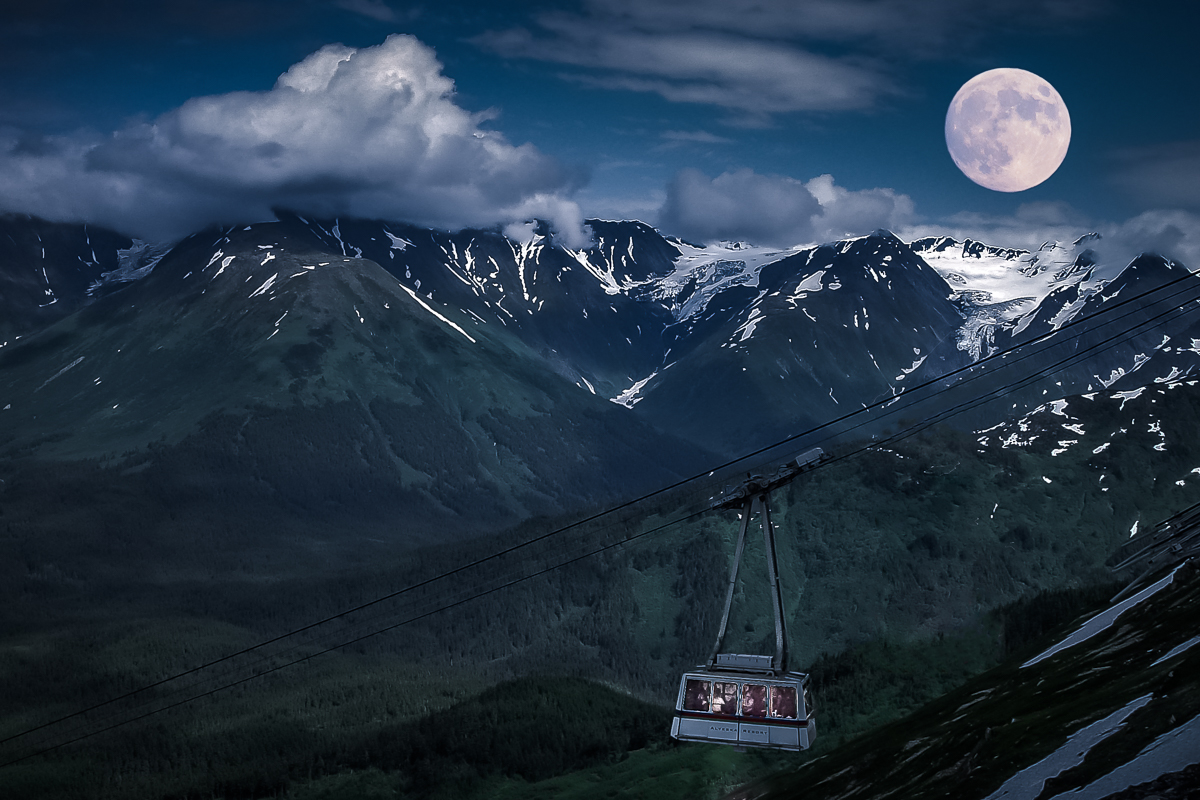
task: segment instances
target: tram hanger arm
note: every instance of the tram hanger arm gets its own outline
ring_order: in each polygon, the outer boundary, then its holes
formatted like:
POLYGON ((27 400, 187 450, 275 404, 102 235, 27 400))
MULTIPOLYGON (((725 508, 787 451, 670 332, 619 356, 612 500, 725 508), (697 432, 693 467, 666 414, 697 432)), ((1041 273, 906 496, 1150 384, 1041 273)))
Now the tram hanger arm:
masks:
POLYGON ((709 669, 717 666, 726 633, 749 523, 756 503, 761 505, 761 524, 763 532, 775 628, 776 650, 769 672, 775 675, 782 675, 787 672, 788 652, 781 589, 778 573, 774 532, 770 517, 769 491, 751 494, 743 500, 744 509, 730 577, 727 595, 717 636, 712 653, 708 661, 709 669))
POLYGON ((756 496, 765 495, 789 482, 799 475, 814 468, 829 457, 821 448, 812 448, 785 463, 770 475, 747 473, 746 479, 739 485, 727 490, 723 495, 713 501, 711 506, 712 510, 739 508, 747 504, 747 499, 756 496))

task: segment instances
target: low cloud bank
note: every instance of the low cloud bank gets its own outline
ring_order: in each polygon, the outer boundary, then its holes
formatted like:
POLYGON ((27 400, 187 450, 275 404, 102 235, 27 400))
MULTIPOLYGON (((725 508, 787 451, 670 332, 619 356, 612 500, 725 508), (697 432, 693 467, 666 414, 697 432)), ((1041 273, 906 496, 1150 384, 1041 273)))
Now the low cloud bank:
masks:
POLYGON ((1138 255, 1145 252, 1154 253, 1170 258, 1194 270, 1200 269, 1200 215, 1181 210, 1161 210, 1145 212, 1121 223, 1099 226, 1103 239, 1094 248, 1100 255, 1118 263, 1127 263, 1138 255))
POLYGON ((1120 222, 1091 220, 1064 203, 1030 203, 1020 206, 1012 216, 1002 216, 962 213, 940 221, 912 224, 896 231, 901 238, 909 240, 931 235, 946 236, 961 240, 969 238, 989 244, 1035 251, 1046 242, 1069 244, 1088 232, 1100 233, 1100 239, 1089 241, 1086 246, 1093 251, 1099 263, 1121 268, 1143 253, 1154 253, 1174 260, 1194 270, 1200 269, 1200 215, 1181 209, 1150 210, 1120 222))
POLYGON ((701 243, 723 240, 739 240, 762 245, 786 247, 861 236, 879 228, 890 229, 907 242, 926 236, 949 236, 959 240, 972 239, 994 245, 1035 251, 1046 242, 1072 243, 1085 233, 1098 232, 1101 237, 1086 244, 1102 264, 1122 267, 1142 253, 1156 253, 1200 271, 1200 215, 1184 209, 1151 210, 1120 222, 1093 220, 1062 202, 1034 202, 1020 205, 1010 216, 964 212, 939 220, 918 219, 912 199, 889 188, 852 190, 839 186, 829 174, 805 181, 741 169, 710 178, 698 170, 684 169, 668 185, 655 222, 664 233, 701 243))
POLYGON ((895 229, 910 223, 913 217, 913 204, 910 198, 885 187, 853 191, 836 185, 832 176, 822 175, 805 182, 784 176, 759 174, 748 169, 724 173, 712 179, 695 169, 686 169, 679 172, 667 187, 666 199, 659 211, 657 224, 664 232, 694 241, 743 240, 758 244, 784 246, 826 241, 863 234, 878 228, 895 229))
POLYGON ((531 145, 512 145, 500 134, 481 126, 491 115, 468 112, 454 102, 454 82, 445 76, 433 50, 409 35, 394 35, 378 46, 359 49, 330 44, 287 70, 270 90, 194 98, 153 121, 128 127, 108 136, 41 137, 0 129, 0 208, 63 221, 89 221, 150 239, 172 239, 207 224, 272 218, 271 208, 282 206, 314 214, 400 219, 437 228, 520 224, 534 217, 549 220, 564 242, 577 247, 586 240, 579 208, 569 197, 582 178, 531 145))

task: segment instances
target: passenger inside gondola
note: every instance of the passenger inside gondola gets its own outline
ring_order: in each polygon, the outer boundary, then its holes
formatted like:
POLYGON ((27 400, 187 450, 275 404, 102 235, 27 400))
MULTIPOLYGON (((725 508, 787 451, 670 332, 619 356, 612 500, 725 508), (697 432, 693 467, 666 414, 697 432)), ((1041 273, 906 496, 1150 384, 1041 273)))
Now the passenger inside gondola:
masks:
POLYGON ((738 684, 734 682, 713 682, 712 712, 720 714, 736 715, 737 711, 738 684))
POLYGON ((797 719, 797 696, 795 687, 779 686, 771 686, 771 699, 770 716, 774 718, 787 719, 797 719))
POLYGON ((684 709, 690 711, 708 712, 710 707, 709 682, 695 679, 687 679, 684 702, 684 709))
POLYGON ((745 684, 743 688, 742 705, 742 716, 765 717, 767 712, 767 686, 758 684, 745 684))

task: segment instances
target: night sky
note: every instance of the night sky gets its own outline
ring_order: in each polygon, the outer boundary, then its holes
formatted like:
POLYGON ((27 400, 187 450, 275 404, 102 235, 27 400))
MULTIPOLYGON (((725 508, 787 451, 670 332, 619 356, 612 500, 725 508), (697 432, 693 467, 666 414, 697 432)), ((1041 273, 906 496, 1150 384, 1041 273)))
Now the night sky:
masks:
POLYGON ((683 237, 800 245, 888 228, 907 238, 936 232, 1025 247, 1098 229, 1114 252, 1155 249, 1200 267, 1200 52, 1192 3, 1085 0, 798 0, 780 3, 745 0, 405 3, 385 0, 101 3, 46 0, 0 6, 0 210, 106 225, 149 240, 175 238, 207 224, 269 220, 272 208, 395 219, 442 228, 501 225, 517 236, 530 218, 549 219, 566 243, 582 244, 581 218, 638 218, 683 237), (1019 67, 1048 79, 1070 108, 1073 137, 1065 162, 1047 182, 1023 192, 994 192, 973 184, 957 170, 946 150, 943 129, 948 103, 965 80, 994 67, 1019 67))

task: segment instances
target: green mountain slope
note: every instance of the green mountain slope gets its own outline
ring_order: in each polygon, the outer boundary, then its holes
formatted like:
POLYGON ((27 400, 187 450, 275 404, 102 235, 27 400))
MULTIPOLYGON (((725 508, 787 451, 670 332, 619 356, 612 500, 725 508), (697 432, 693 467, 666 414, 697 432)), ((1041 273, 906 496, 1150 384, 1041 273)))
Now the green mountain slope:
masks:
POLYGON ((276 229, 280 223, 192 238, 175 249, 148 278, 97 302, 0 354, 0 456, 9 469, 95 458, 122 471, 105 479, 117 491, 138 493, 144 485, 119 479, 145 470, 159 486, 144 491, 264 502, 309 515, 375 518, 402 514, 412 535, 460 535, 501 528, 532 515, 583 508, 669 482, 702 456, 697 449, 661 436, 628 412, 565 381, 497 325, 487 326, 417 295, 371 261, 332 255, 276 229))
MULTIPOLYGON (((1049 409, 1014 424, 1014 431, 1038 437, 1021 447, 938 429, 813 471, 776 497, 780 561, 795 663, 819 676, 817 697, 822 749, 913 709, 996 662, 1006 645, 988 611, 1043 589, 1108 581, 1105 561, 1139 518, 1143 528, 1195 498, 1186 465, 1195 387, 1184 385, 1131 397, 1079 399, 1067 419, 1049 409), (1134 466, 1119 473, 1095 450, 1123 427, 1121 460, 1134 466), (1063 424, 1084 428, 1082 440, 1061 454, 1058 432, 1063 424), (1150 430, 1147 414, 1157 415, 1169 444, 1150 430)), ((298 798, 404 788, 409 773, 371 743, 420 718, 512 677, 552 674, 591 677, 662 705, 671 702, 680 672, 703 659, 711 645, 737 521, 714 514, 699 523, 667 528, 630 545, 403 626, 394 632, 137 723, 0 772, 0 784, 20 778, 44 797, 78 797, 51 777, 76 774, 79 787, 122 776, 124 797, 180 794, 210 786, 209 774, 245 788, 227 796, 268 796, 291 786, 298 798), (181 772, 181 752, 197 759, 181 772)), ((32 489, 15 487, 4 494, 4 638, 0 644, 5 731, 17 731, 369 600, 479 557, 481 542, 447 545, 338 570, 331 558, 325 570, 289 570, 287 550, 257 552, 239 581, 236 562, 217 571, 193 550, 143 552, 130 533, 90 543, 70 536, 71 552, 13 518, 10 497, 32 489)), ((635 796, 646 786, 706 797, 782 765, 715 746, 686 745, 655 748, 653 740, 620 763, 620 748, 606 751, 584 771, 557 776, 464 771, 476 796, 635 796)), ((756 553, 749 552, 728 643, 738 650, 768 652, 771 626, 756 553)), ((430 790, 457 796, 460 757, 452 746, 430 790)), ((327 636, 295 643, 300 655, 361 630, 353 617, 327 636)), ((520 569, 590 544, 576 532, 520 569)), ((646 506, 640 524, 647 531, 678 515, 678 508, 646 506)), ((417 610, 469 596, 476 583, 458 581, 417 610)), ((372 608, 372 619, 386 625, 412 606, 372 608)), ((511 535, 519 541, 552 528, 532 523, 511 535)), ((539 733, 500 727, 516 746, 539 733)), ((86 733, 95 725, 89 714, 71 730, 86 733)), ((565 734, 556 746, 568 754, 575 743, 565 734)), ((212 547, 219 530, 195 547, 212 547)), ((154 693, 170 698, 171 684, 154 693)))
POLYGON ((1194 619, 1200 603, 1200 576, 1191 562, 1161 575, 1135 603, 1115 603, 1063 629, 1026 652, 943 697, 916 713, 799 768, 736 793, 735 798, 877 798, 897 796, 976 798, 1100 798, 1189 797, 1200 785, 1196 770, 1187 767, 1200 761, 1200 649, 1196 648, 1194 619))

